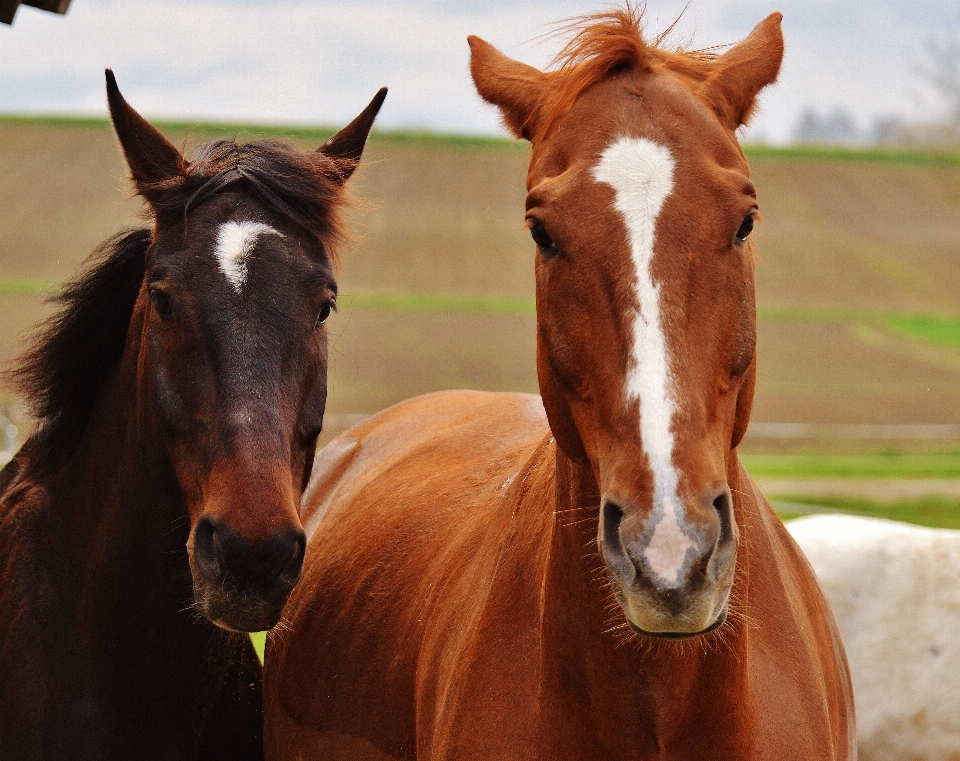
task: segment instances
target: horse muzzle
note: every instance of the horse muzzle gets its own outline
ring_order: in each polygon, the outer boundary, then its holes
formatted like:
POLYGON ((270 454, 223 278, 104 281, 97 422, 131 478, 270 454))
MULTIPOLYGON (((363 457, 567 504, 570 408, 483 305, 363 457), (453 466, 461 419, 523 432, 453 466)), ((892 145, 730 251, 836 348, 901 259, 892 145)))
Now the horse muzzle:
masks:
POLYGON ((193 577, 195 605, 210 621, 227 630, 241 632, 260 631, 271 628, 278 622, 287 599, 300 577, 306 548, 306 536, 302 529, 286 529, 260 541, 250 541, 226 523, 219 523, 205 514, 199 518, 193 531, 190 552, 190 564, 193 577))
POLYGON ((707 490, 707 494, 694 505, 683 505, 664 497, 659 506, 641 513, 628 498, 613 494, 603 495, 598 535, 599 547, 618 602, 631 628, 638 633, 658 637, 681 638, 706 633, 720 626, 726 618, 734 576, 738 541, 729 489, 725 485, 707 490))

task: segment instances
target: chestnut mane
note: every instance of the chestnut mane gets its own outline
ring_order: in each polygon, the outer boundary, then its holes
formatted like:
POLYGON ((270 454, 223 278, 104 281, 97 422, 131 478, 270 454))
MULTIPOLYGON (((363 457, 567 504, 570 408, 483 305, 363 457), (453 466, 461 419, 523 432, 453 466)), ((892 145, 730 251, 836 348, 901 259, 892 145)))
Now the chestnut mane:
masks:
POLYGON ((645 40, 643 34, 644 6, 638 7, 628 2, 624 8, 616 8, 575 18, 559 27, 556 34, 568 33, 571 37, 554 59, 555 67, 538 105, 524 127, 525 131, 535 124, 536 135, 530 134, 531 138, 542 139, 557 121, 570 110, 579 96, 590 86, 625 70, 638 71, 649 70, 658 64, 697 81, 703 81, 709 75, 709 64, 717 56, 705 50, 668 50, 661 46, 679 21, 679 17, 651 42, 645 40))

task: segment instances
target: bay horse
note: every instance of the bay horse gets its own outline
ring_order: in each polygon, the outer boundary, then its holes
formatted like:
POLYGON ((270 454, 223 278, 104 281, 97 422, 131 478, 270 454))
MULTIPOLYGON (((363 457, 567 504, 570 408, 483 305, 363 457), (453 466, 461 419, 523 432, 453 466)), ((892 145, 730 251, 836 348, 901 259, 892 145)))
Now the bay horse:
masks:
POLYGON ((344 183, 354 170, 386 91, 382 90, 355 120, 312 154, 278 141, 214 141, 200 147, 191 162, 126 103, 110 70, 106 74, 110 114, 135 186, 149 207, 153 226, 119 234, 103 244, 82 273, 56 296, 60 307, 8 375, 30 402, 40 425, 0 475, 0 759, 88 759, 262 759, 261 667, 246 633, 275 626, 288 595, 299 577, 306 544, 297 509, 313 460, 326 400, 327 338, 324 322, 336 303, 335 256, 344 234, 344 183))
POLYGON ((735 132, 749 117, 759 91, 777 77, 783 53, 780 14, 770 15, 743 41, 719 56, 669 51, 642 38, 640 12, 630 6, 589 17, 577 26, 556 70, 544 72, 510 59, 482 40, 470 37, 472 74, 480 96, 499 107, 511 132, 532 142, 525 219, 536 247, 537 365, 541 396, 445 391, 391 407, 333 440, 318 456, 300 513, 309 538, 303 578, 284 609, 289 629, 268 644, 264 675, 265 752, 268 759, 575 760, 854 759, 856 751, 852 695, 844 651, 830 609, 805 558, 739 462, 736 449, 747 427, 756 376, 753 224, 759 205, 735 132))

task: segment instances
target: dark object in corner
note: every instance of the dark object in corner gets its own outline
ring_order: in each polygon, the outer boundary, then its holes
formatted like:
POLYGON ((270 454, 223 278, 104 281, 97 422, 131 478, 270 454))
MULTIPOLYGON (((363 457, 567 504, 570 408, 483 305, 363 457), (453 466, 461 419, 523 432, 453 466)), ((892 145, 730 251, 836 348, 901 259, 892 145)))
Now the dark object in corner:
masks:
POLYGON ((55 13, 64 14, 67 12, 71 0, 0 0, 0 22, 10 25, 12 24, 18 8, 22 4, 55 13))

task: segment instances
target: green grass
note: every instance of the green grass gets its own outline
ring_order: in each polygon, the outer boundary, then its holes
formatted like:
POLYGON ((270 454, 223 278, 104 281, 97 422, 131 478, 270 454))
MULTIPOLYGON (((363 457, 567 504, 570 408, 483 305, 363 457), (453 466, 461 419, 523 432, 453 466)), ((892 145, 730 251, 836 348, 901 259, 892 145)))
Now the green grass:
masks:
POLYGON ((811 497, 790 495, 781 497, 773 501, 778 513, 784 521, 812 512, 818 512, 817 508, 826 508, 831 512, 840 512, 855 515, 888 519, 936 528, 960 529, 960 498, 934 495, 890 502, 879 502, 857 497, 811 497), (795 505, 811 505, 810 511, 796 509, 795 505))
POLYGON ((942 166, 949 167, 960 166, 960 150, 946 151, 933 149, 919 150, 907 150, 877 147, 841 147, 806 145, 779 147, 756 145, 746 145, 743 150, 748 159, 793 159, 841 161, 851 161, 909 166, 942 166))
POLYGON ((45 295, 57 291, 60 286, 56 283, 31 279, 4 278, 0 278, 0 295, 8 295, 29 296, 33 297, 45 295))
MULTIPOLYGON (((947 151, 932 149, 907 150, 876 147, 838 147, 805 145, 781 147, 748 144, 744 146, 745 155, 751 159, 755 158, 852 161, 911 166, 960 166, 960 151, 947 151)), ((251 136, 279 136, 322 142, 335 133, 335 128, 323 126, 310 127, 279 125, 173 120, 159 120, 151 122, 162 129, 208 135, 241 134, 251 136)), ((370 137, 373 142, 408 145, 427 148, 438 147, 527 150, 529 145, 524 141, 509 138, 436 133, 423 130, 375 130, 370 137)), ((107 130, 111 126, 107 118, 89 116, 21 115, 0 114, 0 123, 107 130)))
POLYGON ((851 478, 946 479, 960 478, 960 451, 934 454, 909 454, 891 453, 860 455, 798 454, 792 455, 745 454, 740 457, 752 477, 793 479, 812 478, 851 478))
MULTIPOLYGON (((960 348, 960 317, 939 315, 908 314, 838 308, 758 307, 759 321, 782 321, 827 322, 865 320, 875 323, 903 336, 953 348, 960 348)), ((399 293, 346 293, 338 299, 341 307, 363 310, 376 310, 435 313, 440 312, 509 314, 535 314, 535 298, 495 296, 399 293)), ((0 295, 39 296, 55 292, 60 284, 41 280, 20 278, 0 278, 0 295)))
POLYGON ((264 661, 264 654, 267 632, 256 632, 250 634, 250 639, 255 649, 262 665, 264 661))
POLYGON ((880 321, 890 330, 904 336, 947 347, 960 349, 960 317, 954 316, 914 315, 892 314, 883 316, 880 321))
POLYGON ((876 317, 878 313, 839 307, 785 307, 757 306, 757 320, 767 321, 834 322, 876 317))
POLYGON ((900 336, 954 349, 960 349, 960 315, 946 315, 903 313, 836 307, 830 308, 808 307, 757 307, 758 320, 772 322, 778 321, 809 322, 819 323, 828 322, 851 322, 870 323, 900 336))
MULTIPOLYGON (((238 135, 246 139, 261 137, 278 137, 296 139, 311 142, 323 143, 336 132, 336 128, 323 126, 311 127, 259 124, 243 124, 228 122, 183 121, 179 120, 151 120, 152 124, 165 131, 184 132, 204 138, 216 136, 238 135)), ((444 147, 476 149, 527 150, 527 142, 506 138, 470 135, 444 134, 418 130, 374 130, 369 138, 372 144, 412 146, 426 148, 444 147)), ((28 115, 0 115, 0 124, 9 124, 104 130, 111 130, 111 121, 102 117, 92 117, 28 115)))

